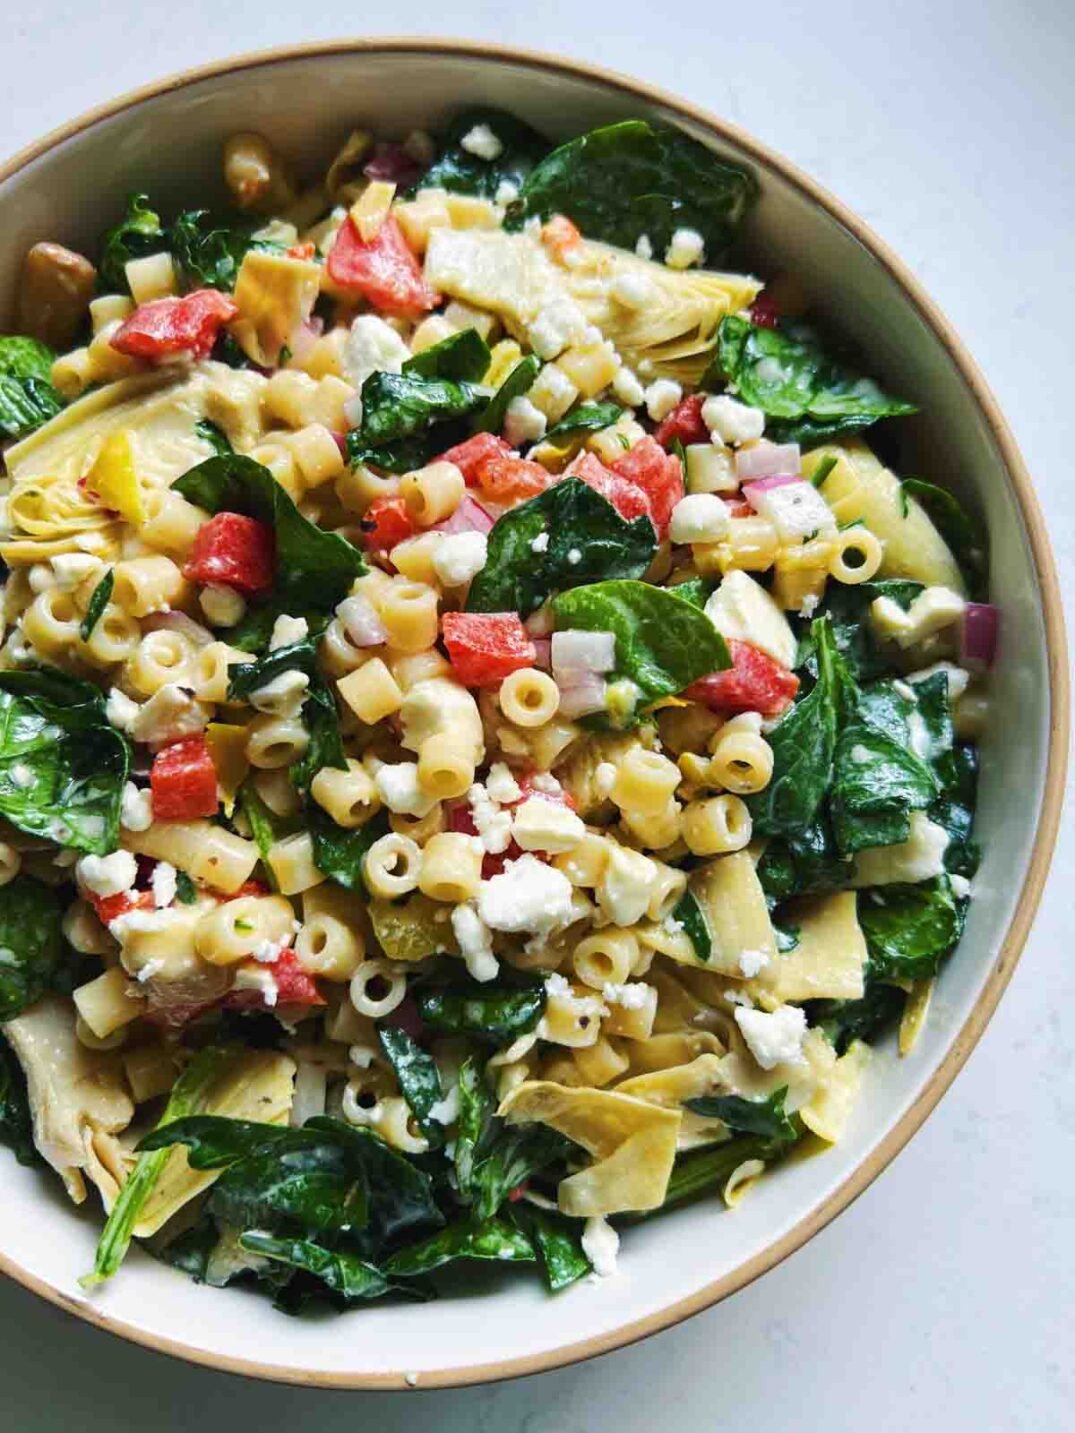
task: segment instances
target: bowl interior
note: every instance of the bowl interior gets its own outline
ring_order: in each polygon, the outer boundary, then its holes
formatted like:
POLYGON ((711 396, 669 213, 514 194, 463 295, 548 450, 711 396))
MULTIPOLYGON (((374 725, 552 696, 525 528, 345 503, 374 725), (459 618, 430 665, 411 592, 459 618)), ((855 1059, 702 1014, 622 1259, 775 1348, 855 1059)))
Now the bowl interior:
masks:
POLYGON ((53 1182, 0 1157, 5 1218, 0 1228, 0 1261, 58 1300, 158 1347, 276 1377, 357 1385, 398 1384, 413 1371, 425 1385, 526 1371, 606 1348, 703 1305, 758 1272, 816 1228, 859 1186, 888 1159, 932 1103, 945 1060, 953 1072, 978 1032, 963 1030, 978 1002, 991 1003, 1003 982, 996 960, 1028 873, 1044 792, 1049 743, 1050 693, 1042 593, 1024 514, 991 424, 944 341, 878 254, 794 178, 677 110, 605 77, 583 75, 550 62, 427 45, 307 54, 272 60, 169 88, 65 138, 1 183, 0 276, 7 302, 24 248, 43 237, 92 247, 132 191, 147 190, 163 207, 218 201, 221 142, 238 128, 259 128, 312 175, 356 124, 399 135, 416 126, 435 128, 463 103, 483 102, 511 109, 553 136, 566 137, 601 122, 638 114, 667 118, 755 167, 764 189, 747 244, 755 267, 764 273, 793 268, 837 327, 863 346, 878 377, 921 404, 922 416, 902 426, 901 469, 950 484, 982 514, 991 535, 991 590, 1003 613, 1002 645, 995 677, 996 708, 1019 713, 1019 722, 995 722, 984 745, 979 821, 984 858, 962 946, 940 982, 926 1032, 912 1057, 900 1062, 891 1046, 878 1052, 846 1140, 824 1156, 789 1167, 761 1183, 733 1216, 707 1202, 628 1232, 617 1277, 548 1298, 534 1285, 508 1277, 460 1282, 456 1296, 428 1306, 384 1306, 335 1319, 291 1320, 241 1292, 203 1289, 135 1252, 115 1284, 89 1302, 75 1281, 90 1266, 97 1220, 79 1216, 53 1192, 53 1182))

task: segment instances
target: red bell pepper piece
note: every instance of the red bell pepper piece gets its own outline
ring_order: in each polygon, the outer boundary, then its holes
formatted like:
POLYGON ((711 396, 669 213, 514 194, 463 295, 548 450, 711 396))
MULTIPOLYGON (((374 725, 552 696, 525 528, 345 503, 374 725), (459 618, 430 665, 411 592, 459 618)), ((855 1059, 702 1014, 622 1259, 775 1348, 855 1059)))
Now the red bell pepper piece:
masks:
POLYGON ((703 394, 693 394, 683 399, 676 407, 659 425, 655 431, 654 438, 661 447, 667 449, 677 440, 685 445, 706 443, 710 441, 710 433, 702 418, 701 411, 707 395, 703 394))
POLYGON ((222 511, 203 523, 196 536, 191 555, 184 569, 184 574, 189 580, 202 584, 227 585, 246 596, 267 591, 272 587, 275 567, 275 541, 272 528, 259 520, 237 513, 222 511))
POLYGON ((204 736, 198 735, 183 738, 161 749, 155 757, 150 773, 154 817, 158 820, 191 820, 215 815, 218 807, 217 775, 204 736))
POLYGON ((650 513, 660 538, 665 538, 674 506, 684 497, 684 486, 681 465, 678 457, 665 453, 653 437, 647 435, 612 464, 612 472, 641 488, 649 500, 650 513))
POLYGON ((730 713, 756 711, 767 717, 779 715, 794 698, 800 684, 797 676, 762 650, 744 641, 729 639, 727 644, 732 661, 731 667, 699 679, 686 689, 686 696, 714 710, 730 713))
POLYGON ((577 477, 612 504, 621 517, 628 521, 643 515, 653 520, 650 502, 647 494, 641 487, 605 467, 593 453, 583 453, 574 460, 566 471, 565 476, 577 477))
POLYGON ((328 275, 339 288, 366 299, 374 308, 389 314, 405 317, 413 317, 431 310, 438 301, 438 296, 424 281, 417 258, 408 246, 395 218, 389 214, 372 239, 364 241, 350 215, 342 224, 327 259, 328 275))
POLYGON ((213 348, 222 325, 237 317, 239 310, 233 299, 215 289, 201 289, 179 297, 164 297, 138 306, 113 334, 110 343, 114 349, 129 356, 150 360, 164 359, 180 353, 189 353, 195 360, 207 357, 213 348))
POLYGON ((513 450, 505 440, 489 432, 481 432, 440 454, 439 461, 451 462, 460 469, 468 486, 478 485, 483 466, 492 459, 513 457, 513 450))
POLYGON ((399 543, 415 535, 416 529, 402 497, 393 495, 376 498, 365 511, 360 525, 363 535, 363 542, 370 551, 387 552, 399 543))
POLYGON ((302 967, 294 950, 286 947, 272 963, 250 963, 270 973, 276 986, 276 999, 270 1003, 261 990, 250 988, 232 990, 224 999, 224 1005, 231 1009, 248 1010, 266 1010, 289 1006, 312 1007, 326 1005, 314 978, 302 967))
POLYGON ((442 635, 455 674, 465 686, 475 687, 496 685, 515 670, 533 665, 536 655, 534 646, 517 613, 500 613, 488 614, 448 612, 442 617, 442 635))
POLYGON ((114 920, 135 910, 151 910, 155 908, 155 898, 150 890, 138 891, 133 890, 105 897, 86 892, 87 898, 93 906, 99 920, 106 927, 114 920))
POLYGON ((550 482, 550 476, 546 469, 536 462, 513 456, 488 459, 482 466, 478 481, 483 494, 493 501, 499 503, 512 503, 525 500, 543 492, 550 482))

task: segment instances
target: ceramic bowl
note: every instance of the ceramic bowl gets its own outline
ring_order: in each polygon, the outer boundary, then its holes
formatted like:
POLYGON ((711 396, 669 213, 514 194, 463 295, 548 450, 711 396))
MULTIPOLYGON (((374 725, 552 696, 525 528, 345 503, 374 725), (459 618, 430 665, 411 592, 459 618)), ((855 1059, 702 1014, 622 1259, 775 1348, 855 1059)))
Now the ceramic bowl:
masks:
POLYGON ((900 426, 902 469, 949 483, 985 520, 991 537, 991 593, 1003 616, 994 687, 996 710, 1019 718, 995 721, 984 743, 978 830, 985 853, 964 937, 939 986, 926 1031, 911 1058, 900 1060, 889 1044, 873 1062, 848 1137, 827 1154, 783 1168, 761 1183, 733 1215, 711 1200, 633 1230, 625 1237, 618 1276, 550 1298, 533 1282, 503 1276, 428 1305, 376 1306, 333 1319, 290 1320, 244 1292, 200 1287, 135 1250, 118 1278, 93 1299, 81 1296, 76 1277, 90 1266, 100 1211, 81 1215, 64 1202, 55 1181, 0 1157, 0 1269, 86 1321, 148 1346, 226 1370, 317 1386, 362 1387, 443 1386, 536 1372, 606 1351, 668 1326, 730 1294, 784 1258, 834 1217, 880 1172, 928 1115, 976 1043, 1013 970, 1040 894, 1055 836, 1064 785, 1067 721, 1066 667, 1060 602, 1045 532, 1027 473, 995 403, 951 328, 906 269, 858 219, 794 167, 724 121, 649 87, 575 62, 470 43, 378 40, 330 43, 239 58, 179 75, 100 107, 33 145, 0 170, 0 272, 6 305, 23 250, 44 237, 91 249, 131 191, 145 190, 164 206, 219 200, 221 142, 235 130, 257 128, 314 174, 356 123, 400 135, 416 125, 435 130, 457 107, 477 101, 510 109, 553 137, 567 138, 597 124, 635 115, 666 120, 754 169, 763 190, 747 242, 760 273, 792 268, 835 328, 861 342, 879 379, 921 404, 921 416, 900 426))

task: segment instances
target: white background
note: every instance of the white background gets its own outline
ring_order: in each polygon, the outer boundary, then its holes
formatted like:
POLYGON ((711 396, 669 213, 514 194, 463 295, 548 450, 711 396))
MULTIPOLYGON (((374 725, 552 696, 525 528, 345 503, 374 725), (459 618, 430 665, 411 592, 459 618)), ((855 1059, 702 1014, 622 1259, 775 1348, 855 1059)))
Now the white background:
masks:
MULTIPOLYGON (((207 1373, 124 1345, 77 1323, 9 1284, 0 1287, 0 1423, 13 1432, 268 1429, 534 1433, 716 1428, 872 1433, 911 1429, 1053 1431, 1075 1423, 1075 944, 1071 939, 1075 844, 1070 824, 1032 937, 999 1012, 954 1088, 906 1152, 840 1220, 762 1281, 681 1328, 584 1366, 487 1389, 415 1394, 310 1394, 207 1373)), ((184 66, 271 44, 357 33, 453 34, 557 51, 640 76, 736 121, 798 163, 858 211, 908 261, 969 343, 1017 433, 1044 506, 1063 578, 1075 578, 1075 446, 1073 442, 1075 173, 1075 4, 1067 0, 770 0, 762 6, 683 0, 675 7, 636 0, 551 0, 516 6, 499 0, 415 1, 391 15, 340 0, 302 6, 278 0, 84 3, 12 5, 4 21, 5 126, 0 149, 10 152, 90 105, 184 66)))

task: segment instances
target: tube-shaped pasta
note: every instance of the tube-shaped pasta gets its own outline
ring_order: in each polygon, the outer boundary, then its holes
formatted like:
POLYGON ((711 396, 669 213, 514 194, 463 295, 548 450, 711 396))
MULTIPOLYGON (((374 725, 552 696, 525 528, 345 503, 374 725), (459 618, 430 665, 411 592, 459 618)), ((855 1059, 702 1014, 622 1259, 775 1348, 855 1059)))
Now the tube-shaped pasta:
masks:
POLYGON ((251 765, 263 769, 278 769, 292 766, 304 755, 309 745, 310 735, 300 718, 262 715, 251 721, 248 730, 246 752, 251 765))
POLYGON ((381 658, 373 657, 336 683, 338 694, 361 722, 372 725, 399 710, 403 703, 403 694, 395 678, 381 658))
POLYGON ((158 299, 175 295, 178 291, 178 280, 171 253, 163 251, 128 261, 124 266, 125 276, 136 306, 158 299))
POLYGON ((682 812, 681 804, 673 797, 669 797, 661 811, 652 814, 626 810, 622 812, 623 825, 641 846, 649 850, 663 850, 672 845, 679 838, 682 812))
POLYGON ((136 982, 131 981, 123 968, 117 965, 73 991, 73 1000, 80 1017, 98 1040, 104 1040, 140 1016, 145 1008, 144 994, 136 982))
POLYGON ((388 1095, 381 1100, 378 1118, 371 1122, 373 1128, 389 1146, 405 1153, 416 1154, 424 1153, 429 1147, 428 1141, 417 1128, 410 1107, 401 1095, 388 1095))
POLYGON ((483 850, 476 839, 461 832, 442 832, 431 837, 422 850, 418 884, 419 889, 431 899, 456 905, 477 896, 481 881, 483 850))
POLYGON ((381 837, 371 845, 363 860, 363 874, 367 888, 372 896, 391 898, 412 891, 418 886, 422 859, 422 854, 416 843, 408 837, 394 832, 381 837))
POLYGON ((878 572, 884 556, 884 547, 880 539, 866 526, 857 525, 842 530, 833 541, 833 549, 828 566, 829 573, 836 580, 849 585, 857 585, 870 580, 878 572))
POLYGON ((377 498, 394 496, 399 491, 400 481, 398 476, 377 474, 364 465, 360 464, 355 468, 344 471, 335 481, 334 491, 341 504, 347 511, 362 514, 377 498))
POLYGON ((593 832, 588 832, 572 850, 553 857, 552 865, 561 871, 576 888, 596 888, 602 879, 609 860, 610 844, 605 838, 593 832))
POLYGON ((129 660, 141 641, 141 632, 138 622, 110 601, 105 607, 84 645, 84 655, 95 665, 107 667, 129 660))
POLYGON ((225 182, 238 208, 266 214, 278 214, 289 208, 295 198, 295 186, 285 163, 263 136, 255 132, 239 132, 229 138, 225 144, 223 162, 225 182))
POLYGON ((533 668, 521 668, 511 673, 502 682, 499 693, 499 703, 504 716, 516 725, 526 728, 540 727, 553 718, 558 710, 560 698, 559 688, 551 676, 533 668))
POLYGON ((272 872, 281 893, 288 896, 301 893, 321 883, 325 878, 314 862, 312 835, 307 831, 302 831, 276 842, 270 849, 265 859, 272 872))
POLYGON ((603 1032, 607 1035, 614 1035, 633 1040, 647 1040, 651 1037, 658 1004, 658 992, 654 987, 646 985, 643 989, 642 999, 636 1004, 610 1003, 603 1024, 603 1032))
POLYGON ((484 733, 478 705, 470 692, 452 678, 435 677, 417 682, 407 690, 399 713, 403 731, 400 744, 407 750, 420 752, 429 737, 442 732, 451 733, 468 752, 475 765, 480 762, 484 753, 484 733))
POLYGON ((600 991, 609 983, 619 984, 626 981, 638 956, 637 940, 627 931, 610 928, 590 935, 576 945, 571 960, 575 974, 586 985, 600 991))
POLYGON ((429 527, 450 517, 458 506, 465 491, 465 483, 462 472, 452 462, 438 461, 407 474, 402 478, 399 489, 411 518, 421 527, 429 527))
POLYGON ((622 811, 657 817, 664 812, 680 781, 680 771, 676 764, 660 753, 636 746, 629 749, 616 765, 616 773, 611 790, 611 798, 622 811))
POLYGON ((200 527, 207 519, 207 514, 172 490, 151 490, 143 493, 143 504, 146 516, 139 530, 142 539, 149 547, 184 557, 192 548, 200 527))
POLYGON ((420 844, 444 830, 446 824, 445 809, 442 803, 438 802, 421 817, 392 811, 389 816, 390 827, 397 834, 408 837, 420 844))
POLYGON ((242 896, 215 906, 201 916, 194 931, 195 948, 200 958, 214 965, 232 965, 251 956, 264 944, 278 945, 281 940, 289 940, 294 930, 294 913, 289 902, 281 896, 242 896))
POLYGON ((386 645, 393 650, 409 653, 421 652, 431 647, 438 637, 438 596, 436 590, 424 584, 402 580, 396 582, 375 597, 375 604, 386 633, 386 645))
POLYGON ((328 624, 322 637, 319 649, 319 654, 326 670, 332 676, 339 678, 357 670, 373 659, 373 649, 357 646, 350 636, 345 625, 338 617, 334 617, 328 624))
POLYGON ((314 488, 335 478, 342 472, 344 464, 343 457, 332 433, 321 423, 308 423, 288 437, 287 444, 295 459, 307 488, 314 488))
POLYGON ((91 1028, 80 1015, 76 1016, 75 1029, 76 1038, 85 1048, 96 1051, 110 1051, 120 1048, 125 1044, 128 1032, 125 1026, 117 1029, 106 1037, 99 1037, 95 1035, 91 1028))
POLYGON ((683 838, 692 854, 703 856, 721 855, 742 849, 749 844, 752 836, 752 819, 749 809, 739 796, 728 793, 689 802, 683 814, 682 827, 683 838))
POLYGON ((317 804, 332 817, 336 824, 348 829, 361 828, 380 808, 381 802, 369 772, 357 761, 348 758, 346 771, 324 766, 311 781, 310 793, 317 804))
POLYGON ((381 959, 363 961, 355 970, 350 983, 350 996, 352 1004, 358 1013, 375 1019, 382 1018, 396 1008, 406 995, 407 984, 404 972, 391 962, 381 959))
POLYGON ((306 918, 295 942, 296 954, 303 968, 311 974, 339 983, 349 981, 365 956, 365 943, 362 932, 327 912, 318 912, 306 918))
POLYGON ((207 821, 155 823, 144 832, 123 831, 123 844, 129 850, 167 862, 188 873, 192 878, 226 894, 232 894, 249 879, 258 857, 258 849, 255 844, 207 821))
POLYGON ((285 819, 298 813, 302 806, 302 800, 287 771, 279 769, 260 771, 253 779, 256 792, 261 799, 276 816, 285 819))
POLYGON ((136 617, 143 617, 155 612, 167 610, 180 601, 187 589, 187 584, 178 566, 166 555, 139 557, 119 562, 113 570, 114 585, 112 599, 116 604, 136 617))
POLYGON ((710 773, 716 784, 738 795, 750 794, 764 789, 771 778, 774 764, 773 752, 768 742, 759 734, 743 729, 722 731, 715 744, 710 764, 710 773))
POLYGON ((441 534, 436 532, 426 532, 398 543, 391 551, 392 565, 405 577, 412 581, 433 585, 438 581, 434 565, 434 556, 443 540, 441 534))
POLYGON ((22 628, 25 639, 44 657, 56 658, 71 650, 79 640, 80 617, 71 594, 55 588, 49 588, 37 595, 23 615, 22 628))
POLYGON ((222 703, 226 701, 229 683, 229 671, 231 666, 249 662, 249 655, 223 642, 211 642, 197 651, 193 658, 190 673, 190 680, 197 698, 205 702, 222 703))
POLYGON ((672 912, 685 892, 687 884, 686 873, 662 861, 652 861, 655 870, 651 881, 649 902, 646 911, 648 918, 653 921, 661 921, 672 912))
POLYGON ((445 731, 430 735, 422 744, 418 754, 417 771, 419 784, 423 792, 440 800, 462 796, 474 782, 475 768, 471 747, 458 735, 445 731))
POLYGON ((390 670, 402 692, 407 692, 419 683, 441 677, 451 678, 455 686, 450 664, 442 653, 434 647, 413 653, 389 653, 386 659, 390 670))
POLYGON ((165 685, 184 681, 188 676, 195 649, 189 639, 179 631, 161 629, 144 635, 123 669, 123 681, 138 697, 149 698, 165 685))
POLYGON ((94 336, 108 326, 127 319, 135 308, 135 301, 126 295, 116 294, 105 294, 91 300, 88 306, 92 332, 94 336))

